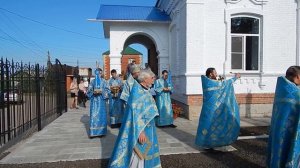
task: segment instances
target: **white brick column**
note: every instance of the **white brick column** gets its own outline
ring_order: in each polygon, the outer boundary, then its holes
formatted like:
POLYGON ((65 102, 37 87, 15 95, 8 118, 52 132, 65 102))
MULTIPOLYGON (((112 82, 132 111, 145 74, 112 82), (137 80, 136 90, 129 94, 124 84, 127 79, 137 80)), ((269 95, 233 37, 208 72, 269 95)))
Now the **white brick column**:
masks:
POLYGON ((169 55, 165 52, 157 52, 159 53, 158 56, 158 74, 160 78, 161 76, 161 72, 164 70, 169 70, 169 55))
POLYGON ((189 75, 201 74, 204 70, 203 68, 204 62, 203 63, 204 57, 204 46, 205 42, 204 41, 205 37, 204 20, 205 22, 204 5, 204 0, 188 0, 186 6, 186 39, 186 74, 189 75))
MULTIPOLYGON (((121 56, 122 58, 121 52, 122 52, 125 39, 122 39, 122 34, 120 31, 116 30, 115 31, 116 27, 112 28, 111 27, 110 34, 110 55, 109 53, 110 61, 110 70, 114 69, 118 72, 116 73, 121 73, 121 56)), ((127 38, 126 36, 125 38, 127 38)))
POLYGON ((201 94, 201 89, 200 76, 205 72, 204 61, 205 46, 204 48, 205 40, 205 11, 204 0, 187 0, 186 5, 186 50, 185 48, 186 54, 186 71, 184 75, 185 77, 185 81, 186 87, 184 93, 188 95, 193 94, 201 94))
POLYGON ((114 69, 117 70, 117 73, 121 73, 121 59, 122 56, 119 51, 119 54, 115 52, 116 53, 111 53, 109 57, 110 57, 110 70, 114 69))

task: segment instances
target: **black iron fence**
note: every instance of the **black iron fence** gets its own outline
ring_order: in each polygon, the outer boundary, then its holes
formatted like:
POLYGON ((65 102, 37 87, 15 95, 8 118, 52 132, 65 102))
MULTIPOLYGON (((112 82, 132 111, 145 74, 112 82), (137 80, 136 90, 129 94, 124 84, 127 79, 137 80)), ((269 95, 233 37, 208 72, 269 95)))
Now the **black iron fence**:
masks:
POLYGON ((0 67, 0 77, 1 75, 0 89, 0 152, 2 151, 15 141, 19 140, 29 132, 40 130, 46 125, 55 119, 63 113, 63 111, 67 111, 66 77, 65 64, 64 66, 56 59, 55 64, 48 63, 47 67, 41 66, 38 64, 27 64, 11 61, 1 58, 0 67))

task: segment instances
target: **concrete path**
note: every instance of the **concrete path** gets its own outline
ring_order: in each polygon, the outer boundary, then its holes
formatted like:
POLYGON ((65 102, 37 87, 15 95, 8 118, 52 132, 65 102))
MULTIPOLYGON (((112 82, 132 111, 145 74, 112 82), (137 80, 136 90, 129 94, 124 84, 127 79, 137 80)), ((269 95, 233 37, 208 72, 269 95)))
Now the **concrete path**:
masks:
MULTIPOLYGON (((112 129, 108 127, 108 135, 102 138, 88 139, 88 124, 89 120, 88 109, 82 109, 84 108, 76 110, 70 110, 44 128, 42 131, 36 133, 26 140, 20 143, 12 150, 10 154, 1 160, 0 159, 0 164, 36 163, 46 162, 67 161, 91 159, 101 159, 110 157, 114 143, 118 133, 118 129, 112 129)), ((191 121, 181 118, 179 118, 174 121, 178 128, 165 128, 157 129, 160 147, 160 151, 161 155, 185 153, 198 153, 202 151, 194 145, 195 136, 197 131, 198 121, 191 121)), ((256 118, 252 119, 241 119, 241 127, 250 126, 267 126, 270 122, 270 118, 256 118)))

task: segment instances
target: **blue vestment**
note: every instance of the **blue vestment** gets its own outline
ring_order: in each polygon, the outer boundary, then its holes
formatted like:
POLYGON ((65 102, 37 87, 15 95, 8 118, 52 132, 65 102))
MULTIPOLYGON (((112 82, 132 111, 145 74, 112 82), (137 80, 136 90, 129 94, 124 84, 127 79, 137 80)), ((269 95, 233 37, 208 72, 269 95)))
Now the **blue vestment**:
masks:
POLYGON ((212 80, 205 76, 202 76, 203 100, 202 110, 200 115, 199 122, 195 144, 201 147, 210 148, 224 146, 231 144, 238 138, 240 128, 240 124, 239 109, 235 96, 234 92, 233 83, 237 78, 233 78, 225 81, 220 81, 212 80))
POLYGON ((87 95, 89 97, 90 101, 90 120, 89 124, 90 128, 89 136, 92 137, 97 136, 106 135, 107 131, 107 123, 106 104, 106 100, 108 97, 109 89, 107 86, 107 84, 103 78, 98 77, 96 74, 96 78, 92 81, 91 82, 88 88, 87 95), (94 94, 94 89, 101 89, 102 93, 100 94, 94 94))
POLYGON ((117 124, 122 122, 123 113, 124 109, 123 107, 123 103, 120 99, 121 91, 122 93, 122 88, 123 84, 121 80, 118 77, 117 79, 111 78, 109 81, 109 87, 114 86, 119 86, 120 88, 119 93, 115 95, 111 92, 110 97, 109 106, 110 104, 110 124, 117 124))
POLYGON ((157 79, 155 82, 154 87, 156 94, 156 102, 159 113, 159 117, 156 118, 156 124, 159 126, 165 126, 173 124, 173 112, 172 108, 171 97, 170 96, 173 91, 173 87, 170 81, 169 83, 168 80, 164 80, 162 77, 161 79, 157 79), (164 88, 168 88, 171 90, 169 91, 163 91, 164 88))
POLYGON ((284 167, 289 168, 300 168, 300 120, 299 116, 300 110, 300 88, 290 81, 284 77, 278 77, 276 89, 272 115, 271 126, 269 136, 268 148, 267 161, 267 167, 272 168, 280 168, 284 167))
POLYGON ((144 168, 154 168, 161 167, 159 153, 159 146, 156 133, 156 129, 154 119, 158 114, 157 108, 154 100, 148 90, 144 90, 135 80, 129 97, 124 115, 123 122, 119 132, 109 164, 109 168, 128 168, 129 166, 130 160, 135 148, 142 149, 144 145, 148 145, 144 151, 144 168), (144 131, 149 143, 145 144, 141 144, 138 142, 138 138, 142 131, 144 131))
POLYGON ((121 99, 126 102, 128 101, 128 98, 130 94, 132 86, 133 86, 135 80, 132 76, 131 74, 130 74, 127 79, 124 85, 123 86, 123 90, 121 94, 120 99, 121 99))

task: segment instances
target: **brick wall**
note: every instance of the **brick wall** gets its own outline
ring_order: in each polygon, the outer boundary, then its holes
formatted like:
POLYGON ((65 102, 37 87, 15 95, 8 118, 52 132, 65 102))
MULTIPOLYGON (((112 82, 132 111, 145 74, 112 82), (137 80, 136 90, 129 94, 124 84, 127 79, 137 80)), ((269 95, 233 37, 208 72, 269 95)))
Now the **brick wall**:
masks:
MULTIPOLYGON (((255 94, 236 94, 236 97, 239 104, 272 104, 274 99, 274 94, 272 93, 265 93, 261 94, 257 93, 258 94, 254 93, 255 94)), ((186 97, 188 105, 202 105, 203 98, 202 95, 190 95, 186 96, 186 97)))
POLYGON ((188 98, 187 99, 188 105, 202 105, 203 97, 202 95, 190 95, 186 97, 188 98))
MULTIPOLYGON (((119 74, 124 73, 122 74, 126 74, 128 62, 129 59, 134 59, 136 62, 136 64, 141 64, 142 62, 142 57, 139 55, 123 55, 121 59, 121 72, 116 72, 119 74)), ((111 71, 110 66, 110 62, 109 55, 105 55, 103 56, 104 68, 104 78, 107 80, 111 77, 110 72, 111 71)))
MULTIPOLYGON (((270 117, 272 113, 272 106, 274 98, 274 94, 271 94, 268 93, 264 94, 236 94, 236 96, 240 109, 240 116, 243 117, 270 117)), ((196 119, 198 119, 201 111, 203 98, 202 95, 181 95, 181 96, 185 102, 182 102, 175 99, 172 99, 172 103, 175 103, 182 107, 183 111, 181 115, 181 116, 191 120, 196 119)))
POLYGON ((110 78, 110 62, 109 55, 105 55, 103 56, 104 58, 104 77, 106 80, 110 78))
POLYGON ((272 93, 268 93, 270 94, 264 93, 266 94, 237 94, 236 97, 239 104, 272 104, 274 100, 274 94, 272 93))

